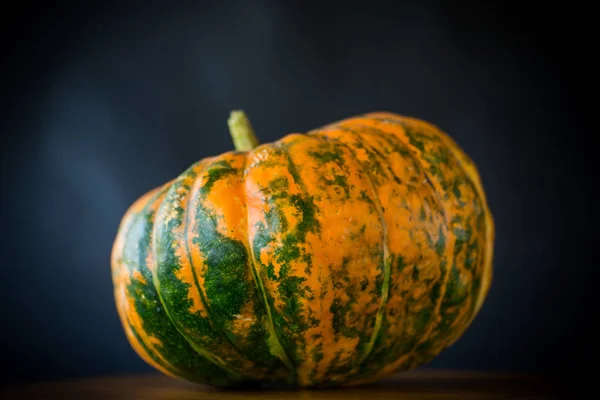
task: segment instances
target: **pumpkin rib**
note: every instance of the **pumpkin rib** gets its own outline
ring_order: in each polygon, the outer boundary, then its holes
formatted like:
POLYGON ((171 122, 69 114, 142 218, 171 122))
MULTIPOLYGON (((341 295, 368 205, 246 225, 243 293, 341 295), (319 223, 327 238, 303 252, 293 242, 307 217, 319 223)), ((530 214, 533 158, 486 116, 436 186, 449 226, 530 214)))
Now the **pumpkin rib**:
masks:
MULTIPOLYGON (((184 227, 185 247, 186 253, 192 274, 195 287, 199 294, 200 299, 204 306, 208 315, 208 319, 212 322, 210 314, 210 308, 207 302, 203 291, 199 283, 196 271, 197 265, 195 265, 194 260, 191 254, 190 243, 192 239, 191 231, 193 227, 193 223, 189 223, 193 215, 191 211, 193 206, 195 206, 200 189, 198 183, 201 179, 201 175, 204 171, 207 163, 208 164, 211 159, 206 159, 197 164, 202 166, 198 174, 194 179, 187 196, 186 206, 184 208, 185 215, 183 219, 184 221, 184 227)), ((214 330, 214 322, 212 326, 214 330)))
MULTIPOLYGON (((267 316, 267 330, 270 336, 267 340, 270 352, 275 356, 280 359, 295 377, 295 369, 291 362, 276 333, 273 320, 271 307, 269 305, 265 288, 256 264, 253 248, 248 239, 248 243, 247 248, 249 252, 250 258, 249 262, 251 265, 252 274, 256 285, 261 295, 263 305, 264 305, 267 316)), ((251 151, 245 153, 245 159, 243 177, 243 181, 245 184, 248 168, 248 159, 251 151)), ((247 199, 247 187, 244 183, 242 192, 244 195, 244 199, 247 199)), ((246 207, 247 219, 247 224, 250 224, 250 218, 248 217, 249 209, 250 208, 246 207)), ((250 231, 248 227, 247 231, 248 235, 250 231)))
MULTIPOLYGON (((175 378, 180 377, 200 383, 208 381, 226 386, 232 384, 231 376, 226 376, 227 372, 217 366, 214 366, 219 372, 211 377, 212 372, 206 369, 205 363, 213 364, 199 355, 197 360, 187 355, 176 359, 187 365, 176 365, 165 359, 163 352, 168 351, 165 346, 180 349, 180 343, 174 343, 168 336, 169 326, 163 326, 164 331, 150 335, 145 331, 151 327, 146 326, 148 322, 140 315, 143 332, 148 336, 148 344, 143 340, 142 335, 131 326, 125 325, 132 329, 132 333, 150 356, 152 361, 148 364, 155 366, 155 363, 159 363, 158 371, 167 370, 166 374, 175 378), (197 371, 200 366, 205 373, 199 376, 197 371)), ((151 250, 151 241, 145 244, 141 242, 143 235, 139 241, 132 242, 139 253, 140 259, 138 265, 143 275, 141 276, 149 290, 153 291, 158 299, 158 293, 152 280, 152 273, 150 264, 143 266, 152 259, 147 256, 151 250), (145 267, 147 272, 142 271, 145 267)), ((129 236, 129 232, 142 217, 147 219, 146 225, 152 225, 154 221, 154 209, 162 199, 171 182, 170 182, 157 189, 153 197, 133 216, 135 220, 131 225, 125 235, 129 236)), ((181 340, 184 346, 188 345, 188 350, 193 351, 172 322, 167 318, 167 322, 175 335, 176 341, 181 340)), ((153 228, 150 226, 146 231, 152 232, 153 228)), ((139 314, 138 308, 134 306, 135 312, 139 314)), ((159 307, 165 308, 160 302, 159 307)), ((143 300, 148 301, 147 296, 143 300)), ((147 361, 145 357, 141 357, 147 361)))
MULTIPOLYGON (((210 307, 206 299, 204 292, 199 284, 198 275, 196 271, 197 267, 191 254, 190 242, 192 239, 191 230, 193 227, 193 222, 190 221, 193 215, 192 209, 195 209, 196 204, 199 199, 201 188, 199 183, 203 180, 201 176, 204 172, 212 159, 204 159, 201 164, 201 168, 198 175, 194 179, 188 194, 186 207, 184 207, 184 225, 185 249, 192 273, 194 284, 201 300, 207 313, 208 319, 210 321, 212 329, 220 334, 220 336, 225 338, 233 347, 239 351, 241 351, 229 338, 226 334, 218 329, 211 315, 210 307)), ((250 379, 252 377, 244 376, 250 379)), ((245 375, 239 374, 241 376, 245 375)))
MULTIPOLYGON (((492 268, 486 268, 485 264, 488 257, 489 248, 489 238, 487 234, 489 231, 487 224, 487 218, 490 214, 485 203, 485 197, 482 197, 482 192, 479 186, 481 183, 475 184, 472 174, 464 164, 473 165, 473 163, 469 158, 463 159, 461 154, 466 154, 449 135, 442 134, 440 128, 432 129, 432 125, 413 118, 405 117, 404 119, 416 125, 424 125, 428 127, 431 134, 440 139, 447 147, 454 158, 455 164, 460 168, 467 183, 477 195, 484 210, 482 214, 486 216, 484 220, 486 224, 485 230, 486 232, 486 239, 485 244, 482 249, 484 254, 479 263, 484 269, 484 275, 492 268)), ((459 338, 469 326, 471 322, 477 314, 477 304, 480 300, 479 295, 476 295, 471 307, 469 318, 460 328, 455 330, 449 337, 445 347, 449 346, 459 338)), ((402 123, 391 118, 387 121, 397 124, 401 124, 405 128, 406 122, 402 123)), ((480 293, 486 288, 483 283, 477 292, 480 293)), ((475 279, 472 284, 475 285, 475 279)))
MULTIPOLYGON (((297 164, 291 163, 288 157, 291 152, 295 162, 300 155, 292 149, 284 148, 285 143, 275 142, 259 150, 255 150, 250 160, 251 165, 246 180, 248 195, 250 243, 253 249, 253 257, 264 285, 267 297, 267 302, 271 309, 275 332, 294 369, 294 383, 303 385, 305 376, 303 375, 305 360, 304 353, 311 342, 305 335, 310 327, 309 315, 311 311, 305 300, 309 293, 307 289, 310 279, 311 258, 307 235, 318 230, 318 223, 315 218, 316 208, 312 198, 306 198, 306 191, 301 188, 301 171, 296 170, 297 164)), ((302 144, 301 135, 290 137, 295 144, 302 144)))
MULTIPOLYGON (((485 219, 485 229, 486 245, 484 249, 485 254, 482 258, 483 269, 482 283, 475 300, 475 308, 466 326, 470 325, 482 306, 484 298, 488 291, 490 286, 493 272, 492 265, 492 261, 494 250, 492 245, 494 238, 494 220, 488 205, 486 193, 485 193, 478 169, 474 161, 454 139, 448 135, 440 135, 441 129, 433 124, 425 121, 417 121, 422 125, 426 126, 431 132, 439 137, 446 143, 457 159, 458 163, 465 173, 467 179, 478 194, 484 211, 485 219)), ((410 117, 404 117, 405 119, 415 121, 415 119, 410 117)))
POLYGON ((457 164, 461 167, 468 182, 478 195, 483 209, 485 228, 485 239, 484 254, 480 261, 482 269, 482 282, 475 296, 474 306, 469 319, 463 330, 455 334, 456 337, 450 343, 454 343, 470 325, 478 313, 482 305, 484 299, 489 289, 493 273, 492 268, 494 229, 494 223, 493 219, 482 184, 479 172, 473 160, 455 140, 450 136, 446 134, 441 134, 442 130, 433 124, 425 121, 421 121, 410 117, 404 117, 404 119, 415 122, 426 127, 433 134, 440 138, 447 146, 456 158, 457 164))
MULTIPOLYGON (((444 271, 444 276, 440 288, 440 292, 435 304, 434 311, 427 324, 427 328, 422 336, 407 353, 402 357, 406 360, 409 360, 414 354, 419 345, 425 342, 433 330, 436 320, 433 316, 438 316, 445 294, 450 276, 451 269, 447 264, 447 259, 445 254, 441 262, 446 262, 446 267, 444 271)), ((435 195, 435 198, 439 205, 445 222, 449 227, 449 223, 445 205, 440 197, 426 168, 422 168, 423 173, 427 181, 427 184, 431 186, 435 195)), ((399 141, 402 145, 409 150, 415 160, 421 165, 420 158, 410 145, 400 140, 399 141)), ((381 136, 389 136, 386 132, 377 128, 371 127, 374 131, 378 131, 381 136)), ((399 124, 403 129, 407 129, 403 124, 399 124)))
MULTIPOLYGON (((162 355, 158 354, 154 351, 150 351, 151 347, 142 336, 139 332, 138 333, 132 325, 131 327, 132 331, 138 338, 141 344, 150 355, 158 363, 162 363, 161 365, 165 368, 171 370, 172 366, 168 362, 162 355)), ((164 189, 158 192, 145 204, 143 208, 135 217, 135 219, 130 228, 129 232, 127 232, 127 237, 131 232, 131 230, 140 219, 145 217, 145 214, 150 206, 160 198, 164 191, 164 189)), ((171 371, 174 373, 176 371, 171 371)), ((149 341, 149 335, 148 338, 149 341)))
MULTIPOLYGON (((223 337, 236 349, 243 355, 243 350, 238 347, 228 336, 225 332, 221 330, 215 322, 211 312, 211 308, 206 298, 204 291, 201 286, 198 279, 198 275, 196 271, 198 266, 192 256, 190 243, 192 240, 193 221, 191 220, 194 213, 190 210, 196 210, 196 206, 200 199, 201 186, 200 183, 202 180, 201 174, 205 172, 210 163, 214 159, 203 160, 200 172, 195 178, 188 194, 187 203, 185 208, 184 226, 185 248, 192 273, 194 282, 200 298, 206 310, 212 329, 217 332, 223 337)), ((247 375, 247 378, 251 379, 253 378, 247 375)))
MULTIPOLYGON (((486 245, 483 250, 485 254, 481 259, 485 269, 483 274, 488 275, 486 279, 481 279, 487 281, 488 285, 491 278, 491 255, 492 253, 488 243, 492 243, 493 237, 490 237, 490 231, 493 236, 493 221, 490 225, 490 213, 480 179, 474 163, 453 138, 443 132, 433 124, 420 120, 414 118, 408 117, 388 116, 384 112, 385 117, 374 117, 376 120, 400 126, 405 130, 406 120, 417 125, 423 125, 429 130, 431 134, 440 139, 447 147, 454 157, 456 165, 460 167, 467 182, 478 196, 484 210, 483 214, 485 217, 486 245)), ((477 311, 471 313, 471 321, 475 316, 477 311)), ((480 291, 485 291, 485 285, 481 285, 480 291)), ((480 303, 481 297, 477 296, 477 302, 480 303)), ((477 305, 475 305, 475 310, 477 310, 477 305)), ((379 115, 378 112, 373 115, 379 115)))
MULTIPOLYGON (((166 305, 164 297, 160 289, 160 282, 158 276, 158 264, 153 275, 155 286, 160 299, 164 307, 165 313, 174 325, 177 330, 188 343, 193 350, 199 355, 225 371, 238 378, 249 378, 227 367, 224 361, 218 356, 207 350, 201 348, 187 335, 182 327, 176 321, 166 305)), ((194 168, 206 160, 202 160, 202 161, 195 163, 183 172, 170 186, 165 197, 159 206, 156 215, 158 211, 167 205, 166 201, 168 197, 169 192, 175 190, 175 184, 185 176, 193 171, 194 168)), ((156 253, 157 245, 157 238, 156 231, 154 228, 152 240, 152 244, 155 260, 159 260, 156 253)), ((184 210, 186 213, 190 210, 184 210)), ((202 294, 200 290, 200 295, 202 294)))
POLYGON ((247 312, 256 317, 261 314, 256 307, 262 308, 256 295, 257 291, 248 262, 248 252, 245 243, 248 234, 242 230, 247 211, 238 203, 243 196, 241 184, 246 158, 244 154, 237 152, 227 152, 205 164, 192 185, 188 206, 187 253, 192 259, 191 263, 197 275, 196 281, 204 296, 206 312, 213 331, 223 337, 223 358, 238 363, 242 373, 250 378, 259 380, 278 377, 276 370, 280 360, 276 357, 265 357, 264 351, 269 352, 266 345, 264 327, 260 319, 254 320, 249 326, 241 315, 247 312), (247 307, 255 311, 248 311, 247 307), (227 342, 234 347, 227 346, 227 342))
MULTIPOLYGON (((199 283, 205 294, 210 319, 216 329, 226 336, 243 357, 239 365, 256 379, 283 379, 288 368, 281 368, 281 359, 271 354, 266 338, 268 334, 265 328, 266 311, 261 303, 260 294, 252 273, 247 245, 248 233, 248 225, 245 221, 248 216, 247 207, 244 206, 244 181, 243 177, 247 156, 240 152, 226 152, 207 165, 202 175, 201 187, 194 195, 190 209, 194 216, 193 238, 190 242, 190 252, 200 269, 198 271, 199 283)), ((225 353, 235 359, 237 355, 225 353)))
MULTIPOLYGON (((373 135, 380 138, 394 149, 400 153, 402 148, 406 149, 409 155, 416 165, 419 165, 421 171, 425 177, 426 185, 430 187, 433 195, 433 198, 437 205, 442 217, 446 224, 448 223, 448 218, 444 204, 437 191, 428 172, 422 165, 419 158, 416 154, 406 143, 389 133, 372 126, 364 125, 357 121, 356 125, 361 127, 367 131, 364 133, 373 135)), ((410 359, 420 343, 425 342, 425 338, 429 335, 431 328, 436 316, 439 315, 439 311, 443 300, 446 286, 450 276, 450 268, 448 268, 445 255, 440 262, 440 267, 442 274, 440 281, 440 292, 433 307, 433 311, 430 316, 426 325, 425 332, 421 337, 421 341, 416 341, 414 346, 405 353, 401 355, 398 359, 410 359)))
MULTIPOLYGON (((446 289, 450 276, 450 269, 444 261, 445 257, 441 261, 447 267, 442 267, 443 273, 442 282, 440 286, 440 292, 436 300, 436 303, 427 323, 425 332, 419 340, 405 353, 400 356, 395 362, 401 365, 406 361, 410 359, 420 344, 425 342, 427 338, 433 329, 433 325, 435 318, 439 313, 446 289)), ((419 157, 413 149, 401 140, 392 140, 396 139, 391 132, 387 132, 371 125, 361 123, 361 120, 353 121, 353 126, 358 126, 364 129, 364 134, 371 134, 377 136, 389 144, 393 148, 398 149, 400 146, 407 149, 411 157, 416 163, 422 167, 419 157)), ((426 183, 431 187, 435 200, 438 205, 446 224, 448 224, 448 219, 444 204, 432 182, 431 178, 425 168, 421 168, 426 179, 426 183)), ((354 133, 358 139, 360 135, 354 133)))
MULTIPOLYGON (((390 253, 388 243, 388 228, 385 221, 381 203, 377 194, 370 171, 364 165, 356 156, 354 150, 335 137, 330 137, 319 131, 315 131, 315 137, 319 137, 347 149, 353 159, 357 164, 364 175, 373 195, 374 205, 379 217, 382 228, 382 246, 384 269, 384 277, 381 290, 382 296, 375 319, 375 323, 371 337, 363 353, 358 359, 357 364, 362 364, 373 350, 375 342, 380 333, 383 319, 383 314, 389 298, 389 290, 391 271, 390 253)), ((338 127, 340 129, 346 131, 350 131, 348 128, 338 127)))
MULTIPOLYGON (((306 134, 296 141, 302 150, 293 153, 301 160, 304 154, 308 156, 300 173, 307 178, 307 185, 317 204, 329 201, 337 210, 330 221, 333 226, 339 226, 332 232, 341 232, 351 241, 355 240, 362 241, 363 246, 353 245, 342 251, 329 246, 346 246, 333 243, 337 241, 319 230, 318 241, 312 245, 319 247, 316 257, 329 262, 330 267, 321 266, 318 273, 324 273, 323 278, 330 282, 331 288, 325 290, 325 283, 319 280, 322 290, 319 294, 322 320, 319 325, 327 332, 326 339, 308 344, 313 350, 306 353, 314 355, 326 348, 325 355, 314 360, 316 367, 311 367, 311 360, 303 363, 305 375, 313 384, 324 385, 349 380, 360 366, 361 358, 373 336, 385 277, 383 251, 385 234, 375 202, 376 195, 361 166, 352 156, 347 146, 338 146, 335 140, 320 135, 306 134), (362 215, 362 226, 353 219, 358 215, 362 215), (328 299, 328 290, 336 289, 333 296, 328 299), (301 144, 307 139, 312 139, 312 145, 301 144), (376 268, 363 268, 373 262, 376 268), (315 368, 307 376, 307 369, 315 368), (336 188, 328 192, 331 185, 336 188), (378 235, 370 236, 376 230, 378 235), (329 250, 333 259, 328 257, 329 250)), ((328 219, 327 207, 316 219, 328 219)))
MULTIPOLYGON (((399 185, 405 185, 394 170, 389 164, 387 170, 385 167, 385 162, 389 155, 394 153, 407 161, 412 161, 412 164, 416 171, 421 171, 420 165, 411 153, 400 148, 400 143, 392 142, 391 139, 396 139, 395 136, 387 133, 375 132, 369 127, 360 126, 360 119, 351 119, 336 125, 330 125, 325 128, 328 135, 334 136, 340 140, 344 137, 340 132, 346 132, 351 135, 353 139, 347 143, 344 139, 344 144, 353 148, 357 146, 367 153, 362 156, 370 159, 375 156, 379 161, 384 163, 384 169, 379 172, 384 180, 381 184, 386 185, 385 180, 390 180, 389 184, 393 185, 392 181, 399 185), (380 149, 386 149, 389 154, 385 154, 380 149), (365 140, 370 135, 374 140, 365 140), (357 128, 363 128, 357 132, 357 128), (384 178, 385 174, 389 177, 384 178)), ((367 362, 372 366, 378 365, 382 368, 395 360, 389 357, 391 350, 401 344, 395 340, 391 343, 382 343, 377 345, 371 358, 367 362)), ((362 368, 349 384, 353 385, 371 381, 370 377, 372 377, 378 373, 376 366, 375 369, 369 368, 362 368)), ((383 321, 387 323, 381 328, 386 330, 393 329, 388 318, 395 318, 389 312, 389 303, 392 299, 392 284, 399 285, 398 278, 392 279, 392 275, 390 275, 390 296, 385 311, 386 319, 383 321)), ((394 214, 389 204, 384 211, 385 217, 388 224, 395 220, 394 214)), ((398 253, 393 253, 391 259, 393 263, 397 260, 402 263, 403 256, 398 253)), ((441 208, 438 199, 430 198, 430 201, 434 201, 438 205, 437 209, 441 208)), ((401 291, 395 291, 396 303, 400 301, 396 298, 401 295, 401 291)), ((368 169, 377 173, 378 169, 371 169, 375 166, 369 166, 368 169)), ((433 195, 433 188, 428 183, 425 187, 427 186, 433 195)), ((389 193, 393 196, 398 196, 398 194, 389 193)), ((381 335, 389 333, 385 330, 381 335)), ((371 164, 375 161, 369 161, 371 164)), ((427 309, 432 308, 428 306, 427 309)))
MULTIPOLYGON (((440 287, 440 292, 435 304, 434 312, 429 320, 425 333, 406 354, 399 358, 396 363, 398 368, 402 368, 405 362, 409 362, 419 347, 426 342, 431 334, 435 330, 437 320, 432 317, 440 315, 440 311, 447 291, 450 279, 452 267, 448 263, 447 254, 441 262, 446 262, 446 267, 444 273, 443 283, 440 287)), ((422 168, 423 172, 427 179, 428 184, 434 188, 434 192, 443 212, 444 219, 447 227, 451 225, 447 215, 445 202, 439 197, 439 193, 433 182, 426 168, 422 168)), ((406 133, 406 129, 414 129, 407 125, 405 121, 401 121, 387 118, 375 118, 371 117, 372 120, 389 123, 401 128, 406 133)), ((416 160, 421 164, 421 158, 416 151, 411 143, 406 143, 400 139, 399 142, 408 149, 416 160)), ((385 137, 389 136, 387 132, 374 126, 369 125, 365 125, 365 128, 380 132, 380 135, 385 137)), ((449 249, 449 243, 446 243, 446 248, 449 249)), ((449 230, 450 235, 455 235, 449 230)))
MULTIPOLYGON (((127 267, 123 259, 126 241, 126 239, 148 205, 158 197, 162 188, 158 187, 148 192, 130 207, 125 213, 126 217, 123 220, 118 229, 120 236, 113 249, 113 258, 114 272, 127 267), (138 206, 141 209, 137 210, 138 206)), ((176 377, 179 371, 172 370, 168 362, 161 357, 157 357, 150 349, 133 326, 130 316, 126 313, 124 307, 118 307, 119 315, 128 335, 134 339, 132 346, 134 349, 147 363, 170 376, 176 377), (161 362, 166 364, 165 366, 161 362)), ((116 287, 116 293, 120 289, 124 292, 123 296, 128 297, 128 291, 124 283, 120 282, 116 287)), ((115 292, 117 303, 119 303, 119 297, 115 292)))

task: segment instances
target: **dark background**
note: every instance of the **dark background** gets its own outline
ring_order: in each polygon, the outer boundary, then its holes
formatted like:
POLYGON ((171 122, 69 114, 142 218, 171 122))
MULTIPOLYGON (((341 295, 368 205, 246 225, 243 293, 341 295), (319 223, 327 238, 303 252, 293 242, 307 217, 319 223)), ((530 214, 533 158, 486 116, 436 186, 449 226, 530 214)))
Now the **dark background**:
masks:
POLYGON ((272 141, 291 131, 299 132, 358 113, 382 110, 423 118, 438 125, 456 139, 478 165, 497 225, 493 284, 484 308, 463 337, 429 366, 556 374, 574 368, 576 353, 585 358, 587 331, 577 328, 578 321, 592 317, 584 312, 590 263, 585 254, 594 236, 585 176, 593 167, 580 104, 590 50, 578 50, 589 26, 581 20, 586 11, 562 6, 527 7, 524 3, 445 2, 347 3, 268 1, 158 3, 166 2, 64 4, 47 9, 21 3, 20 9, 4 10, 2 27, 1 258, 0 357, 1 381, 20 381, 150 371, 129 346, 122 331, 113 303, 109 256, 116 229, 124 211, 140 194, 176 176, 195 160, 232 149, 226 123, 230 109, 244 108, 262 141, 272 141))

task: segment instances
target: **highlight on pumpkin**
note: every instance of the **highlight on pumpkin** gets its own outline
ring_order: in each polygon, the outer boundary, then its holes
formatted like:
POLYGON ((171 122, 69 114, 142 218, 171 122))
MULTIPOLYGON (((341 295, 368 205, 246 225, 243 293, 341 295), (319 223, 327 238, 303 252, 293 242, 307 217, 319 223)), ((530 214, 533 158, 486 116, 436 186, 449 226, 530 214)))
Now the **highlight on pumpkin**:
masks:
POLYGON ((254 148, 260 144, 260 142, 256 136, 249 120, 247 116, 243 110, 232 110, 228 122, 229 129, 236 150, 241 151, 248 151, 254 148))

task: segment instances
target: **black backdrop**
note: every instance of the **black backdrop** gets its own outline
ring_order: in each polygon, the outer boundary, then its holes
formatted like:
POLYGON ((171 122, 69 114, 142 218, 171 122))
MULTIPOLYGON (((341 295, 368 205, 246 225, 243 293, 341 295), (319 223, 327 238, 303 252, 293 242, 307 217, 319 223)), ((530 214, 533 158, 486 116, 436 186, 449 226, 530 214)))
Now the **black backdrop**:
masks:
POLYGON ((246 109, 262 141, 271 141, 291 131, 301 131, 357 113, 384 110, 420 117, 435 123, 451 134, 478 164, 497 227, 494 281, 484 308, 463 337, 429 366, 548 373, 569 366, 586 335, 575 327, 583 312, 588 265, 584 252, 593 237, 584 174, 592 168, 590 159, 583 155, 588 146, 575 81, 583 76, 587 56, 576 47, 587 27, 564 8, 535 9, 508 3, 397 2, 392 5, 273 1, 222 1, 214 2, 131 2, 127 5, 81 2, 44 9, 27 6, 3 12, 1 208, 1 259, 0 356, 3 381, 44 379, 151 370, 130 350, 113 305, 109 255, 117 225, 127 206, 145 191, 170 179, 196 160, 232 148, 225 121, 230 109, 246 109))

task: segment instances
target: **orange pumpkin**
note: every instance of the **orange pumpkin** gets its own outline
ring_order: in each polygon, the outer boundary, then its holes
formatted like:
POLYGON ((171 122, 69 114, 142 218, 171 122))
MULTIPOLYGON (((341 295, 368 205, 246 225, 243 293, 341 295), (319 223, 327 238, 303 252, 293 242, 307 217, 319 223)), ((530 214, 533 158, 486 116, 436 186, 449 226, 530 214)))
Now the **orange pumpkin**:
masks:
POLYGON ((232 112, 229 122, 236 150, 200 160, 171 181, 142 196, 127 211, 119 227, 112 254, 112 264, 116 303, 127 337, 138 354, 157 369, 172 376, 222 387, 249 383, 286 384, 305 387, 351 385, 370 382, 429 362, 461 336, 481 308, 491 283, 494 224, 475 165, 449 136, 433 125, 417 119, 381 112, 352 117, 302 134, 290 134, 273 143, 259 144, 244 113, 232 112))

